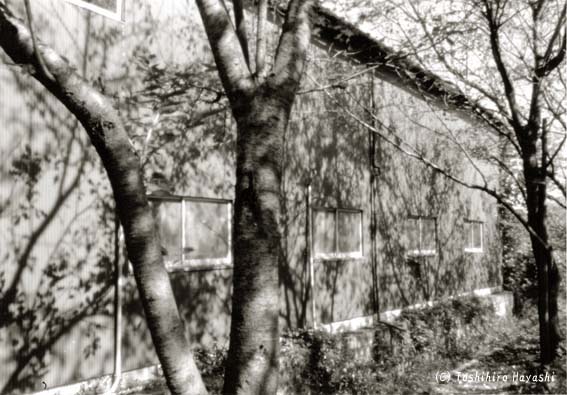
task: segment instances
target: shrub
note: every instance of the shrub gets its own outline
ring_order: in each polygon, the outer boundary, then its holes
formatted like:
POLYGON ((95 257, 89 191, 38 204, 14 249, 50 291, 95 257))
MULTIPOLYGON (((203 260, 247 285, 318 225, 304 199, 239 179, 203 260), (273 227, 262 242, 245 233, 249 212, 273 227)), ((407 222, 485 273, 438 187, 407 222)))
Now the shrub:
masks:
MULTIPOLYGON (((528 233, 507 211, 503 210, 501 214, 501 220, 500 225, 502 233, 503 255, 503 288, 514 293, 514 311, 515 315, 523 314, 527 305, 534 305, 537 299, 537 270, 528 233)), ((566 269, 564 260, 565 254, 565 210, 549 203, 547 217, 549 240, 555 251, 554 256, 559 267, 561 278, 565 278, 566 269)), ((563 293, 565 287, 560 287, 563 293)))
MULTIPOLYGON (((341 394, 412 393, 428 393, 423 381, 431 377, 432 364, 436 363, 443 368, 456 359, 468 357, 478 346, 486 335, 488 316, 493 310, 489 301, 474 297, 448 300, 427 308, 404 311, 394 324, 381 323, 371 330, 374 335, 372 358, 365 360, 355 358, 354 352, 348 345, 349 333, 332 335, 326 332, 314 330, 296 330, 287 332, 281 339, 280 376, 280 390, 285 393, 341 394)), ((227 349, 217 347, 210 350, 196 352, 198 364, 211 393, 220 393, 227 349)))
POLYGON ((412 359, 418 356, 423 360, 432 360, 439 357, 450 358, 468 357, 484 335, 489 316, 494 314, 493 305, 487 300, 475 297, 453 299, 438 303, 431 307, 403 311, 395 323, 399 326, 405 328, 404 333, 394 333, 392 337, 392 331, 385 332, 383 328, 377 328, 377 340, 375 344, 375 360, 386 358, 394 351, 391 346, 385 350, 381 349, 387 341, 381 340, 380 336, 388 338, 390 343, 394 342, 398 343, 395 353, 398 357, 398 362, 403 362, 403 359, 412 359))

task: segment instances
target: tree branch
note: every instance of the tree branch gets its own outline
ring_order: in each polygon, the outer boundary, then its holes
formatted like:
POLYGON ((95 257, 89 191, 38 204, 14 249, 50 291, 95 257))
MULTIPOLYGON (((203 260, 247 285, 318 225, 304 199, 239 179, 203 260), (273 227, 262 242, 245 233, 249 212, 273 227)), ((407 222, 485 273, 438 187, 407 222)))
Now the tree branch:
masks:
POLYGON ((242 0, 233 0, 235 18, 236 30, 236 34, 240 43, 242 50, 248 68, 250 71, 250 58, 248 44, 248 37, 243 3, 242 0))
POLYGON ((559 199, 552 195, 548 192, 546 198, 554 202, 559 206, 564 209, 566 209, 567 207, 564 201, 559 200, 559 199))
POLYGON ((256 73, 257 77, 261 79, 265 73, 266 61, 265 63, 267 42, 266 37, 266 29, 268 1, 266 0, 259 0, 257 8, 257 25, 256 48, 256 73))
POLYGON ((233 111, 238 111, 242 98, 250 96, 255 88, 255 83, 249 70, 245 56, 234 28, 227 12, 220 0, 196 0, 215 60, 220 78, 231 105, 233 111))
MULTIPOLYGON (((531 227, 526 219, 500 194, 494 189, 488 187, 467 182, 456 176, 447 170, 436 164, 418 152, 414 147, 401 140, 401 144, 395 141, 391 138, 383 133, 376 127, 363 120, 357 115, 352 112, 347 106, 343 105, 334 97, 328 92, 324 90, 325 95, 338 104, 339 108, 362 126, 371 132, 377 135, 383 140, 404 154, 420 161, 426 166, 442 175, 448 179, 466 188, 481 191, 493 197, 515 217, 529 233, 547 248, 549 248, 549 244, 542 240, 535 230, 531 227), (411 150, 404 148, 404 145, 408 146, 411 150)), ((392 130, 373 114, 371 114, 372 118, 377 121, 378 125, 390 131, 393 135, 397 136, 394 130, 392 130)))
POLYGON ((285 90, 289 89, 291 94, 295 95, 304 69, 305 55, 310 44, 311 32, 310 24, 311 24, 310 12, 315 0, 291 0, 289 4, 279 43, 276 52, 273 70, 275 84, 285 90))
MULTIPOLYGON (((49 47, 39 44, 38 48, 50 73, 54 76, 54 81, 37 72, 32 75, 75 116, 83 126, 100 157, 111 184, 118 214, 123 227, 129 259, 134 268, 134 275, 154 345, 164 371, 169 389, 174 394, 203 394, 207 393, 189 347, 175 300, 168 274, 163 263, 160 245, 155 233, 156 225, 147 199, 138 156, 131 143, 121 120, 111 101, 83 80, 65 59, 49 47)), ((0 0, 0 46, 14 62, 37 71, 39 65, 34 55, 34 48, 30 33, 23 22, 13 15, 6 5, 4 0, 0 0)))
POLYGON ((546 174, 546 177, 550 179, 553 183, 559 190, 563 195, 563 196, 567 196, 567 193, 565 185, 562 183, 556 178, 554 173, 548 170, 545 174, 546 174))
POLYGON ((523 129, 520 119, 520 112, 517 104, 515 90, 514 86, 510 79, 509 74, 502 57, 499 40, 499 35, 498 8, 494 10, 490 0, 483 0, 485 7, 485 11, 484 15, 488 23, 491 48, 494 60, 503 83, 506 96, 510 110, 512 127, 517 131, 519 131, 523 129))
POLYGON ((560 15, 551 38, 550 39, 545 53, 543 59, 544 63, 535 70, 535 75, 541 78, 547 75, 556 68, 558 67, 565 57, 566 47, 566 37, 563 33, 561 40, 558 53, 553 57, 551 57, 557 39, 560 35, 562 30, 564 30, 567 5, 564 4, 560 15))
POLYGON ((31 5, 29 0, 24 0, 24 4, 26 12, 28 23, 28 27, 31 35, 34 51, 35 56, 38 64, 39 65, 38 70, 47 78, 54 81, 54 78, 46 67, 41 54, 38 50, 37 42, 35 34, 35 31, 33 27, 33 17, 32 12, 31 5))

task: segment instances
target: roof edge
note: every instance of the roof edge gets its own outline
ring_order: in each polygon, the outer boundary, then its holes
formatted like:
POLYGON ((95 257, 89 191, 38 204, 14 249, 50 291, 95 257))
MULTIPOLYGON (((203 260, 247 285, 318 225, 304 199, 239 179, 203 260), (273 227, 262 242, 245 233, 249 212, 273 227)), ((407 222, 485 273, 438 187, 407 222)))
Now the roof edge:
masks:
POLYGON ((457 112, 461 115, 474 121, 488 122, 494 127, 500 127, 504 126, 495 113, 474 102, 467 96, 454 84, 425 69, 407 56, 389 47, 361 30, 353 24, 341 18, 331 11, 319 5, 315 5, 312 17, 313 27, 313 37, 325 43, 336 52, 343 52, 342 57, 357 63, 375 67, 375 74, 387 80, 417 96, 430 98, 441 108, 457 112))

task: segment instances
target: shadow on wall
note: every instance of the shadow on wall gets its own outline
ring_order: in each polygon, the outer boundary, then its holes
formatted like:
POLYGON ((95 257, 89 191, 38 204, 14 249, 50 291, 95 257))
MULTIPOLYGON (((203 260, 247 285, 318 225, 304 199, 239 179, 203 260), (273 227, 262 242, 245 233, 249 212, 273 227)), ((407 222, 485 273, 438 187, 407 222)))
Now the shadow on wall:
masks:
MULTIPOLYGON (((350 118, 338 108, 337 100, 356 109, 356 99, 369 95, 367 80, 354 79, 336 99, 318 91, 299 95, 295 102, 291 120, 285 138, 286 152, 282 190, 282 221, 283 237, 281 275, 283 301, 282 318, 288 327, 301 327, 312 324, 311 309, 311 293, 309 282, 308 252, 306 246, 307 223, 306 218, 306 197, 307 185, 311 184, 312 196, 312 206, 331 208, 353 208, 362 210, 364 227, 368 225, 367 197, 369 193, 367 153, 367 135, 354 120, 350 118)), ((317 259, 315 263, 316 319, 318 323, 338 320, 368 314, 368 290, 372 282, 366 258, 354 260, 325 260, 317 259)), ((317 48, 313 48, 315 61, 309 65, 308 75, 317 75, 324 79, 336 74, 352 72, 350 66, 320 57, 317 48)), ((302 90, 309 91, 310 87, 309 78, 305 78, 302 90)), ((328 237, 332 238, 336 229, 327 229, 328 237)), ((364 231, 363 245, 367 245, 367 236, 364 231)))
MULTIPOLYGON (((380 312, 473 290, 497 285, 501 283, 499 270, 500 258, 498 238, 496 231, 496 205, 488 197, 460 186, 414 159, 403 155, 383 141, 378 144, 378 173, 376 186, 377 208, 377 238, 380 252, 378 256, 379 265, 378 276, 380 295, 380 312), (412 242, 409 237, 416 222, 411 222, 414 217, 431 218, 435 220, 435 254, 408 255, 412 242), (464 252, 470 235, 467 225, 468 220, 482 221, 484 231, 483 240, 484 250, 481 254, 464 252)), ((475 171, 455 145, 444 137, 437 118, 449 116, 439 109, 427 109, 421 104, 422 111, 414 111, 420 104, 417 99, 403 93, 398 94, 383 83, 380 87, 390 101, 389 106, 395 103, 396 114, 390 116, 386 111, 380 112, 385 120, 382 131, 392 137, 401 136, 406 141, 410 141, 421 155, 434 159, 435 163, 466 180, 476 177, 475 171)))
MULTIPOLYGON (((206 271, 180 272, 171 273, 170 277, 180 313, 186 325, 186 334, 191 343, 196 347, 209 347, 216 343, 223 344, 227 339, 228 334, 227 329, 230 325, 230 295, 232 276, 232 270, 208 270, 206 271)), ((131 283, 128 291, 129 297, 123 307, 125 327, 123 334, 123 365, 125 370, 137 368, 158 362, 144 316, 141 304, 137 296, 135 285, 131 283)))
MULTIPOLYGON (((306 185, 310 182, 313 192, 313 205, 332 208, 351 207, 363 210, 363 234, 364 258, 357 260, 319 260, 315 262, 316 322, 325 323, 352 318, 500 284, 500 250, 496 228, 497 215, 495 203, 479 192, 466 189, 381 141, 375 149, 375 182, 371 192, 368 131, 341 109, 346 107, 362 120, 368 120, 369 77, 352 78, 339 92, 332 92, 332 96, 319 92, 311 92, 298 97, 285 139, 286 151, 282 211, 283 246, 281 270, 283 299, 282 320, 290 327, 311 325, 310 309, 311 297, 306 244, 306 185), (426 217, 434 220, 434 254, 409 256, 411 241, 408 236, 408 225, 412 217, 426 217), (483 253, 469 253, 464 251, 469 235, 468 220, 482 221, 483 225, 483 253), (376 257, 372 259, 371 246, 373 236, 376 243, 376 257), (376 220, 375 235, 370 226, 373 214, 376 220), (372 192, 375 200, 374 213, 370 204, 372 192)), ((402 138, 411 143, 419 152, 450 172, 471 180, 479 176, 444 131, 446 121, 450 127, 466 130, 469 125, 382 81, 377 81, 375 87, 380 95, 375 111, 387 133, 395 140, 402 138)), ((323 64, 311 64, 310 74, 319 76, 321 86, 332 80, 332 73, 349 75, 336 60, 321 61, 324 56, 314 57, 323 64)), ((497 173, 489 169, 488 174, 497 173)))

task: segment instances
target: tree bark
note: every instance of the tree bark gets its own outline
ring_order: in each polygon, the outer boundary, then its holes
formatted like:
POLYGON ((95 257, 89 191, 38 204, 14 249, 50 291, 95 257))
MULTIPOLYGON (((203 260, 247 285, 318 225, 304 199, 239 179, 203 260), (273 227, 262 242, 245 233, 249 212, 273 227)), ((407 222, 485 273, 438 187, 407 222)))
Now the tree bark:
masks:
POLYGON ((173 394, 205 394, 206 390, 189 349, 182 322, 177 309, 168 274, 163 264, 158 237, 155 231, 154 220, 147 200, 138 156, 130 142, 117 111, 113 107, 111 101, 89 85, 77 75, 67 61, 50 48, 42 45, 38 48, 33 45, 31 35, 25 24, 13 16, 3 1, 0 1, 0 46, 14 62, 30 69, 33 76, 64 104, 83 126, 101 159, 112 186, 117 212, 124 230, 128 256, 133 266, 136 281, 153 341, 169 387, 173 394), (52 78, 43 73, 37 58, 42 59, 52 78), (35 56, 35 49, 40 49, 41 57, 35 56))
POLYGON ((560 277, 557 266, 553 259, 552 249, 549 245, 549 241, 546 223, 546 186, 544 168, 537 165, 536 151, 537 147, 535 142, 522 141, 521 144, 523 151, 524 176, 526 181, 526 199, 528 215, 528 223, 534 234, 529 234, 537 270, 538 298, 538 311, 540 354, 541 362, 545 364, 552 362, 556 357, 561 334, 558 316, 558 296, 560 277))
POLYGON ((197 2, 224 89, 230 102, 237 129, 235 206, 233 236, 234 261, 232 311, 230 342, 223 390, 225 394, 276 394, 278 382, 279 347, 279 284, 280 228, 281 172, 284 134, 303 70, 311 33, 309 12, 314 0, 292 0, 289 4, 273 67, 268 76, 259 75, 253 76, 247 66, 244 46, 240 45, 236 33, 220 0, 198 0, 197 2))
POLYGON ((235 215, 234 220, 234 270, 231 331, 229 352, 225 376, 224 393, 261 394, 274 394, 277 388, 279 345, 279 290, 278 261, 280 245, 280 232, 279 228, 281 165, 283 149, 283 135, 288 122, 292 99, 281 97, 276 88, 267 83, 261 87, 237 119, 238 128, 235 215))

